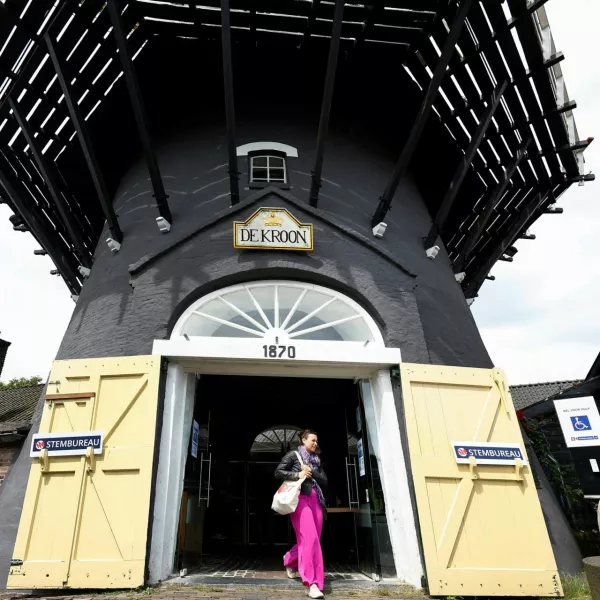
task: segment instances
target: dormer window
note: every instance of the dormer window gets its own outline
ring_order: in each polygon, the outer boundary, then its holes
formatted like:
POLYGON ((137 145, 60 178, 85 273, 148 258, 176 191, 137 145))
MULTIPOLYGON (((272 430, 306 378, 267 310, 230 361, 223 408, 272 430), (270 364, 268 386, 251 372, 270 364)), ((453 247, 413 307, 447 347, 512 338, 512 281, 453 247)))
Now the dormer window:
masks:
POLYGON ((267 185, 273 185, 280 186, 288 184, 286 164, 285 157, 278 153, 262 153, 249 155, 249 160, 250 186, 263 187, 267 185))
POLYGON ((248 183, 250 188, 262 188, 273 186, 285 189, 290 189, 289 173, 287 167, 288 159, 298 157, 298 152, 296 148, 279 142, 269 141, 255 141, 236 147, 237 156, 248 156, 248 183))

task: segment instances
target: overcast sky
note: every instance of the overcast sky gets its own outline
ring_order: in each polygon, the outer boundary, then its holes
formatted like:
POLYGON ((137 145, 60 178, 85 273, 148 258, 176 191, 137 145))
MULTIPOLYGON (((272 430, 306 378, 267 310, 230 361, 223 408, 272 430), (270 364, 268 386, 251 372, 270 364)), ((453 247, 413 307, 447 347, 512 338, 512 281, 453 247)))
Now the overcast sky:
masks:
MULTIPOLYGON (((558 201, 565 214, 544 216, 530 230, 537 235, 537 241, 518 241, 519 251, 513 263, 500 263, 494 268, 495 282, 486 282, 472 308, 485 342, 496 365, 505 370, 511 384, 579 378, 585 376, 600 348, 600 320, 597 307, 600 303, 600 199, 600 180, 582 187, 575 185, 558 201)), ((13 377, 37 375, 46 377, 74 308, 69 292, 61 279, 50 275, 53 264, 47 257, 34 256, 33 252, 38 246, 29 234, 14 232, 8 218, 11 213, 5 205, 0 205, 0 337, 12 342, 2 376, 3 382, 13 377)), ((589 49, 600 34, 600 0, 551 0, 546 5, 557 49, 565 53, 566 59, 562 64, 570 97, 577 101, 576 119, 580 137, 599 135, 598 141, 586 150, 587 170, 600 173, 600 112, 597 108, 600 95, 600 64, 589 49)))

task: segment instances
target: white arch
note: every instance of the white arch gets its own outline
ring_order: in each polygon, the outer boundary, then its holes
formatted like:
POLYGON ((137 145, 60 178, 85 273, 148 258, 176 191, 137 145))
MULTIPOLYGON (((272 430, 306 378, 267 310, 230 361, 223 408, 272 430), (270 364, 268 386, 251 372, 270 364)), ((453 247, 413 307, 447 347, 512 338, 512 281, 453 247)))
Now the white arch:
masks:
POLYGON ((281 280, 267 280, 235 285, 217 290, 199 299, 186 309, 173 328, 171 339, 216 338, 274 339, 300 341, 371 344, 381 347, 385 346, 382 335, 375 321, 363 307, 347 296, 337 291, 318 285, 295 281, 281 280))
POLYGON ((285 153, 289 157, 298 157, 298 153, 297 149, 291 146, 276 142, 264 141, 262 142, 253 142, 238 146, 236 150, 237 156, 246 156, 250 152, 266 150, 264 151, 273 150, 285 153))

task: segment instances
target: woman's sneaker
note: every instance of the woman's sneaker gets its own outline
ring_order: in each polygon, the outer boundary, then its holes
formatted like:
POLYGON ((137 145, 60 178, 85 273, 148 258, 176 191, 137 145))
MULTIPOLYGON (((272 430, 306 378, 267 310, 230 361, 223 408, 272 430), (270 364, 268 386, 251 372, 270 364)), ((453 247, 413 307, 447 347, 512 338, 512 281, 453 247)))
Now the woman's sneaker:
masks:
POLYGON ((286 573, 289 579, 294 579, 299 577, 299 573, 298 571, 288 567, 286 567, 286 573))
POLYGON ((309 589, 307 594, 310 598, 319 599, 324 598, 323 594, 316 584, 312 584, 309 589))

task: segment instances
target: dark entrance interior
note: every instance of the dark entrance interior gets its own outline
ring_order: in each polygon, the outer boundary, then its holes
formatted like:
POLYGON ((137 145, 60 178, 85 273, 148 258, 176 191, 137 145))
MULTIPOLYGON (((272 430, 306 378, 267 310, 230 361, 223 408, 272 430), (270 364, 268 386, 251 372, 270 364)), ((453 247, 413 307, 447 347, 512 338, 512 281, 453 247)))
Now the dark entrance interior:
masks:
POLYGON ((271 510, 271 500, 277 488, 274 471, 284 453, 298 446, 297 431, 308 426, 318 431, 321 456, 330 484, 325 492, 329 508, 322 536, 322 545, 328 570, 351 569, 377 579, 390 574, 391 550, 376 457, 370 455, 364 407, 359 384, 349 380, 261 377, 204 376, 198 380, 190 446, 187 457, 181 510, 176 565, 191 572, 232 557, 261 557, 276 570, 283 572, 282 556, 295 542, 295 535, 288 517, 278 515, 271 510))

